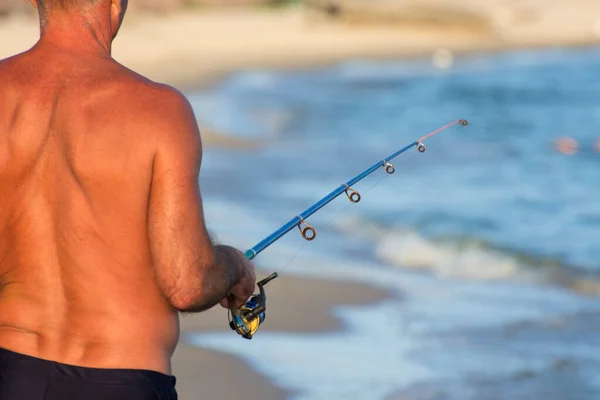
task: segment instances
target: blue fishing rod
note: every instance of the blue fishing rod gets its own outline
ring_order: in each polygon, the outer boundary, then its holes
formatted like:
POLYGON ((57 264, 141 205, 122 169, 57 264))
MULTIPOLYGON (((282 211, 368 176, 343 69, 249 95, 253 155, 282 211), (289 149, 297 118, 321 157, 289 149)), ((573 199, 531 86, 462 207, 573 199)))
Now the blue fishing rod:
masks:
MULTIPOLYGON (((245 254, 248 260, 252 260, 259 254, 295 228, 299 229, 302 237, 307 241, 313 241, 317 235, 316 229, 306 222, 308 218, 344 193, 352 203, 358 203, 362 200, 360 193, 352 188, 356 184, 380 168, 384 168, 385 172, 390 175, 394 174, 396 170, 391 161, 415 146, 420 153, 427 151, 424 141, 455 125, 468 126, 468 120, 457 120, 413 142, 370 167, 347 182, 341 185, 297 216, 292 219, 252 248, 246 251, 245 254)), ((265 320, 266 308, 266 296, 264 286, 279 276, 276 272, 258 283, 259 294, 253 295, 247 303, 238 310, 234 305, 229 311, 229 324, 232 329, 246 339, 251 339, 265 320)))

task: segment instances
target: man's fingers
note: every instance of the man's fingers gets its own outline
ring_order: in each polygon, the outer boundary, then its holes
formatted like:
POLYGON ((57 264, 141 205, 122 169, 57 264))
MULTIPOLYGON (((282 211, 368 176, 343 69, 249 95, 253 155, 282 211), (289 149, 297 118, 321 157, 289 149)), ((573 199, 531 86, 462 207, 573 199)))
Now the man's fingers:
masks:
POLYGON ((238 309, 242 307, 242 306, 248 301, 241 298, 238 298, 236 296, 232 303, 231 298, 227 298, 222 300, 220 303, 221 307, 225 308, 226 309, 231 309, 232 305, 233 305, 238 309))
POLYGON ((240 283, 232 288, 231 294, 237 298, 243 298, 247 299, 253 294, 254 290, 254 284, 251 282, 246 281, 240 283))
POLYGON ((222 300, 220 304, 223 308, 230 309, 233 301, 236 308, 242 307, 254 293, 254 286, 251 282, 244 284, 239 284, 235 286, 232 289, 228 297, 222 300))

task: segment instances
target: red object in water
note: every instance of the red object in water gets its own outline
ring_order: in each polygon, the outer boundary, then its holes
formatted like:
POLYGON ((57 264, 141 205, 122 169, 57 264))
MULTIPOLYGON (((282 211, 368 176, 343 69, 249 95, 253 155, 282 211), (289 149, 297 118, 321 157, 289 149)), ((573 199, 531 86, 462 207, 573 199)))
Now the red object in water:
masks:
MULTIPOLYGON (((570 137, 564 137, 559 139, 555 142, 555 146, 558 151, 566 155, 571 155, 575 154, 579 150, 579 146, 577 141, 570 137)), ((596 143, 599 144, 600 146, 600 143, 596 143)))

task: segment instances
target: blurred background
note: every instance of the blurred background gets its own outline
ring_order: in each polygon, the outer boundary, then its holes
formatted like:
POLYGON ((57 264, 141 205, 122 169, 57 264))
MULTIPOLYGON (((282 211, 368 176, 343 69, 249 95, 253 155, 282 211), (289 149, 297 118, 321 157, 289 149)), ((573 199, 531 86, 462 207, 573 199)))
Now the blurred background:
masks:
MULTIPOLYGON (((354 206, 343 195, 309 219, 319 236, 308 244, 295 230, 256 258, 261 277, 278 270, 282 277, 270 284, 267 322, 251 342, 228 330, 225 310, 183 317, 182 344, 173 361, 182 398, 311 399, 459 400, 506 399, 589 400, 600 398, 600 243, 600 2, 591 0, 271 0, 134 0, 114 49, 115 59, 152 79, 174 85, 188 97, 196 113, 205 145, 201 181, 208 224, 218 240, 246 250, 349 179, 425 134, 458 119, 468 119, 469 127, 455 126, 427 141, 426 153, 411 150, 393 161, 397 174, 387 176, 381 169, 355 186, 363 200, 354 206)), ((8 57, 33 45, 38 37, 37 17, 26 0, 0 0, 0 57, 8 57)))

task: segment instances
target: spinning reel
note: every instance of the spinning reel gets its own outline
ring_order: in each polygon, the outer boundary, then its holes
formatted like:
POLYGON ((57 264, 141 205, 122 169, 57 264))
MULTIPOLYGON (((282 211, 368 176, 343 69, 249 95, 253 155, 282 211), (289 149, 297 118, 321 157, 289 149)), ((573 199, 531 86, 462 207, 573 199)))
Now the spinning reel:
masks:
POLYGON ((257 283, 260 291, 259 295, 253 295, 247 303, 239 309, 232 307, 229 314, 229 324, 232 330, 233 330, 246 339, 251 340, 254 335, 265 320, 266 312, 266 295, 264 286, 279 276, 276 272, 263 280, 257 283))

